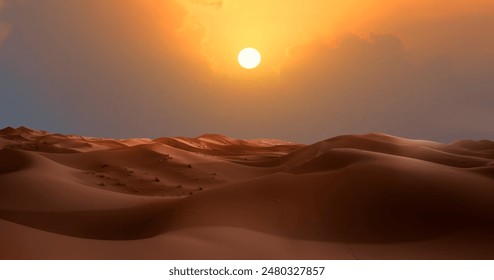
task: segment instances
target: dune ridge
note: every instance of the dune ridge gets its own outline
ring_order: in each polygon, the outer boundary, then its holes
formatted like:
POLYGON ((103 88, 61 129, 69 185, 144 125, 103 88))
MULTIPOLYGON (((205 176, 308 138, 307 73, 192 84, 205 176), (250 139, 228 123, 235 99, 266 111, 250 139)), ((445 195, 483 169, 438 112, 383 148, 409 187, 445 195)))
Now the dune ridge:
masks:
POLYGON ((2 259, 302 259, 494 259, 494 141, 463 140, 447 144, 428 141, 406 139, 378 133, 340 136, 308 145, 268 139, 241 140, 217 134, 206 134, 196 138, 114 139, 56 134, 24 127, 0 129, 0 255, 2 259))

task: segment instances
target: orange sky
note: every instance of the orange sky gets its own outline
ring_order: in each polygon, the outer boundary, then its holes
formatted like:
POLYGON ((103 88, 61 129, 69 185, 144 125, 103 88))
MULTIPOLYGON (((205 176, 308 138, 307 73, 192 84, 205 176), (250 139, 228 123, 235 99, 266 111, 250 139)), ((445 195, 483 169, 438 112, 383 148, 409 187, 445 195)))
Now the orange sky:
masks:
POLYGON ((494 2, 482 0, 419 1, 362 0, 358 1, 164 0, 123 1, 115 0, 23 0, 0 0, 0 79, 2 94, 0 124, 9 125, 21 124, 65 132, 126 137, 130 136, 193 135, 216 132, 243 138, 270 137, 309 142, 339 134, 378 131, 412 137, 437 139, 443 141, 468 137, 494 137, 494 130, 484 119, 493 119, 494 36, 490 34, 494 27, 494 2), (241 69, 236 60, 238 52, 244 47, 257 47, 264 57, 261 66, 254 70, 241 69))
POLYGON ((494 1, 402 1, 378 0, 356 1, 313 1, 307 2, 295 0, 281 1, 265 1, 261 0, 241 1, 199 1, 181 0, 188 14, 180 31, 182 35, 191 39, 194 45, 193 52, 199 52, 215 71, 238 75, 242 75, 246 72, 239 69, 235 59, 239 50, 247 46, 257 47, 264 55, 264 65, 260 72, 277 72, 290 59, 287 55, 292 48, 314 42, 331 42, 338 39, 342 34, 354 33, 365 38, 372 33, 396 34, 406 40, 406 46, 408 52, 420 51, 421 56, 434 54, 462 56, 463 50, 459 50, 457 36, 469 36, 464 40, 471 40, 477 51, 490 52, 494 44, 494 36, 489 36, 489 28, 483 27, 481 22, 465 26, 462 20, 493 15, 494 1), (466 35, 473 31, 469 28, 475 29, 474 37, 466 35), (223 5, 209 5, 212 3, 223 3, 223 5))

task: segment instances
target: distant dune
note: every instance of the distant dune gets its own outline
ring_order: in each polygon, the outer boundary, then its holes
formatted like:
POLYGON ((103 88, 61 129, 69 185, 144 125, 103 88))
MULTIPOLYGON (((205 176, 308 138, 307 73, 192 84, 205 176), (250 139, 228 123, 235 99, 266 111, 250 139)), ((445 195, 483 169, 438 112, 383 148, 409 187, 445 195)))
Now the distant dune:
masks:
POLYGON ((309 146, 269 139, 239 140, 220 135, 205 135, 195 138, 128 139, 122 140, 55 134, 23 127, 0 129, 0 259, 494 259, 494 141, 460 141, 449 144, 399 138, 383 134, 349 135, 332 138, 309 146))

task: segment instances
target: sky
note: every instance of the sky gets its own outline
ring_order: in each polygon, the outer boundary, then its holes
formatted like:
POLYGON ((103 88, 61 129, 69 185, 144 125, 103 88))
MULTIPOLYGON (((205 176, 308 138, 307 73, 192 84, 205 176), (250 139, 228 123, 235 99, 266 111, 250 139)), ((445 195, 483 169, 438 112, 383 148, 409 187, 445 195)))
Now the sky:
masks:
POLYGON ((305 143, 311 143, 339 135, 378 132, 404 137, 449 142, 460 139, 494 139, 494 35, 494 1, 488 0, 340 0, 286 1, 240 0, 0 0, 0 126, 24 126, 61 133, 117 138, 175 136, 193 137, 208 133, 217 133, 245 139, 274 138, 305 143), (259 68, 251 70, 242 69, 237 62, 237 53, 248 46, 259 50, 263 59, 259 68))

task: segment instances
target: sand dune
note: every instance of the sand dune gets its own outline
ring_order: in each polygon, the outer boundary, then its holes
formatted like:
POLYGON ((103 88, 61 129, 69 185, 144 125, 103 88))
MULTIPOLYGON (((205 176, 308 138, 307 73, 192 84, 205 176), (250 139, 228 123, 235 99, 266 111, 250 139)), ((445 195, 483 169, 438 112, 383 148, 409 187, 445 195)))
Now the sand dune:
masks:
POLYGON ((460 141, 449 144, 405 139, 382 134, 349 135, 332 138, 309 146, 270 139, 240 140, 220 135, 208 134, 196 138, 112 139, 55 134, 23 127, 0 129, 0 258, 5 259, 383 259, 494 259, 494 141, 460 141))

